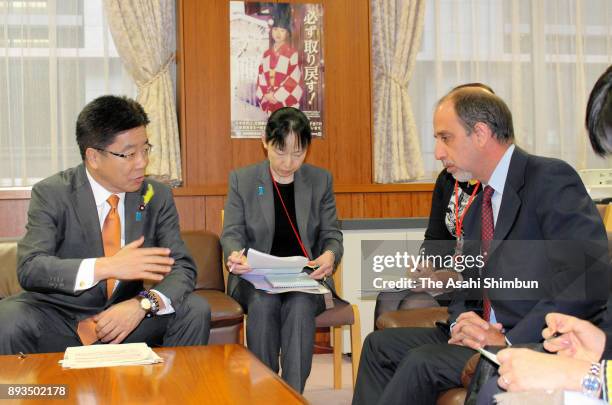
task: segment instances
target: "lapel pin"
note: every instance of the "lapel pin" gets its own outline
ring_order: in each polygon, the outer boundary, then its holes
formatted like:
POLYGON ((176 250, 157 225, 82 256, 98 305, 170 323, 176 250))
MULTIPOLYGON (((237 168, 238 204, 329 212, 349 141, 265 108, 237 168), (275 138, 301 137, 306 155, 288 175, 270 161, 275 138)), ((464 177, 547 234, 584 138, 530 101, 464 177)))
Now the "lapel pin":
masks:
POLYGON ((142 220, 142 216, 147 204, 150 202, 154 195, 154 189, 152 185, 148 183, 146 192, 143 196, 143 202, 139 205, 138 210, 135 215, 135 220, 138 222, 142 220))
POLYGON ((258 186, 257 190, 257 194, 260 196, 264 195, 264 187, 262 186, 258 186))

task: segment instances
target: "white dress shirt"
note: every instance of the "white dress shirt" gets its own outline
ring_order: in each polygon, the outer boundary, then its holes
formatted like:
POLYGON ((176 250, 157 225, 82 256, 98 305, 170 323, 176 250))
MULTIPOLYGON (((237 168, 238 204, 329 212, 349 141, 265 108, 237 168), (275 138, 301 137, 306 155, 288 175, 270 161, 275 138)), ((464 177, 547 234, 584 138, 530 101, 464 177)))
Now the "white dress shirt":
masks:
MULTIPOLYGON (((483 189, 488 185, 494 189, 494 192, 491 198, 492 209, 493 213, 494 227, 496 226, 498 216, 502 200, 502 198, 512 155, 515 149, 515 145, 513 143, 506 151, 498 163, 487 184, 483 184, 483 189)), ((490 323, 497 323, 494 309, 491 305, 490 319, 490 323)))
MULTIPOLYGON (((86 174, 93 192, 100 225, 100 229, 102 229, 106 217, 110 211, 111 207, 107 200, 113 193, 107 190, 94 179, 86 168, 86 174)), ((80 265, 77 274, 75 282, 75 292, 85 290, 94 287, 98 282, 94 280, 94 276, 95 262, 97 258, 83 259, 80 265)), ((125 213, 125 192, 116 194, 119 198, 117 209, 120 218, 121 226, 121 247, 125 246, 125 228, 124 223, 125 213)), ((156 313, 159 315, 169 314, 174 312, 171 302, 165 295, 156 290, 150 290, 157 293, 164 304, 164 309, 156 313)), ((114 289, 116 289, 120 282, 118 279, 114 289)))

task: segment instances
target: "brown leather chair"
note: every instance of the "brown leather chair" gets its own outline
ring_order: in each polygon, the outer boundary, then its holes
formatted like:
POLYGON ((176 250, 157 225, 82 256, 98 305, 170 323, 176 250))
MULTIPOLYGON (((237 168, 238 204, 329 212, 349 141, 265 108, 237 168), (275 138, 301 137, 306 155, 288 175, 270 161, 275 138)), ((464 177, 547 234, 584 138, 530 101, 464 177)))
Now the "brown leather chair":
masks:
MULTIPOLYGON (((430 308, 422 308, 406 310, 391 311, 381 314, 376 321, 376 325, 379 330, 387 328, 406 327, 435 327, 435 322, 440 321, 444 322, 448 320, 448 312, 447 307, 432 307, 430 308)), ((439 395, 436 404, 439 405, 463 405, 467 392, 466 388, 469 383, 469 379, 463 380, 464 388, 455 388, 444 392, 439 395)))
MULTIPOLYGON (((243 311, 239 304, 224 293, 225 289, 221 263, 221 250, 218 235, 205 231, 189 231, 180 233, 193 257, 198 269, 198 275, 196 287, 196 292, 209 302, 211 309, 211 330, 209 344, 240 343, 240 331, 243 320, 243 311)), ((22 290, 18 282, 16 272, 17 239, 1 239, 0 244, 0 299, 16 294, 22 290)))
POLYGON ((219 238, 216 234, 206 231, 184 231, 181 235, 191 254, 198 269, 195 292, 207 300, 211 308, 211 330, 209 344, 216 344, 237 343, 241 342, 241 331, 244 315, 242 308, 236 301, 225 293, 225 283, 222 265, 222 253, 219 238))

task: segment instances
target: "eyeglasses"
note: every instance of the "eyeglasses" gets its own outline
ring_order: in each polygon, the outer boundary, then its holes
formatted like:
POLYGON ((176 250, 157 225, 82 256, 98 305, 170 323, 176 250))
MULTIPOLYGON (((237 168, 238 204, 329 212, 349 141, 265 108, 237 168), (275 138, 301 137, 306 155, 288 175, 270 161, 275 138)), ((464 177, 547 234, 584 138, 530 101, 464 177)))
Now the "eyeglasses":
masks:
POLYGON ((117 157, 124 159, 127 161, 133 161, 139 152, 143 157, 148 158, 153 147, 154 146, 150 144, 146 144, 144 148, 137 152, 126 154, 114 152, 104 149, 95 147, 93 148, 101 152, 105 152, 117 157))

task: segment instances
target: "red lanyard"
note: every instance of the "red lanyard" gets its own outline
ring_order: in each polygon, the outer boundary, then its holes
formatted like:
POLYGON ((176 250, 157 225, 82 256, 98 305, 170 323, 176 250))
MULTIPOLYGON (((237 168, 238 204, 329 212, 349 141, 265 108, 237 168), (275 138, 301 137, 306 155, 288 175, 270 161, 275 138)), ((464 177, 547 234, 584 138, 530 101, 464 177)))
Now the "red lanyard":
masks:
POLYGON ((458 186, 458 182, 456 179, 454 188, 455 196, 455 206, 456 228, 456 238, 458 239, 462 238, 462 226, 463 220, 469 208, 472 203, 479 188, 480 183, 477 181, 474 189, 469 199, 467 204, 464 209, 462 214, 459 218, 458 186))
POLYGON ((307 257, 310 261, 310 257, 307 252, 297 231, 289 214, 279 189, 277 183, 274 178, 270 168, 270 175, 274 186, 276 191, 285 213, 288 220, 295 235, 297 239, 301 249, 305 257, 307 257))

